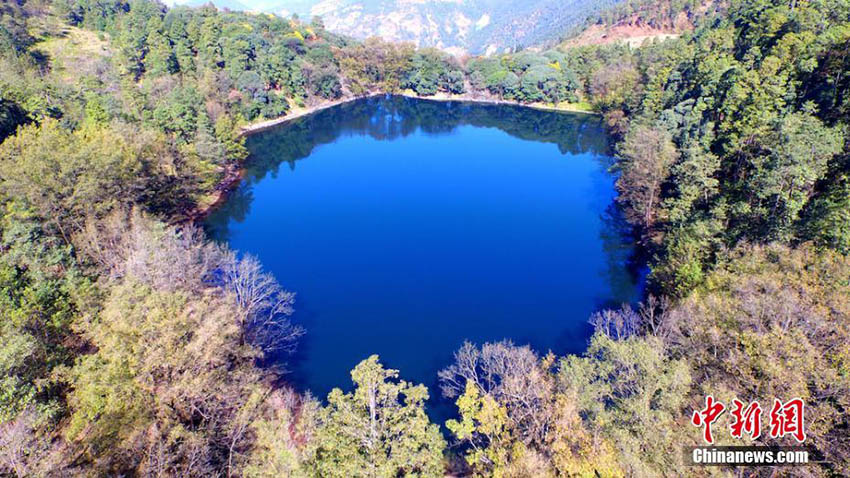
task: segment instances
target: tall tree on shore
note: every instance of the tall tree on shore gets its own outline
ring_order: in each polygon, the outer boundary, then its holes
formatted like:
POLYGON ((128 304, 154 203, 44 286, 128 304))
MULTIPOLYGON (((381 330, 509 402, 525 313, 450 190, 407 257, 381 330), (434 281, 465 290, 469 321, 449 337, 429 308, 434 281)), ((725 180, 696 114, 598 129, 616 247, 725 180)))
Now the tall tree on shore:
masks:
POLYGON ((443 475, 443 451, 446 445, 437 425, 430 423, 423 406, 429 395, 424 385, 413 385, 398 379, 398 371, 384 368, 379 362, 376 354, 356 365, 351 374, 355 387, 354 392, 347 394, 336 388, 328 396, 328 405, 321 414, 321 426, 316 437, 318 446, 315 467, 319 476, 331 478, 368 477, 372 478, 417 477, 434 477, 443 475))
POLYGON ((656 214, 659 204, 662 185, 669 175, 671 166, 676 160, 679 154, 671 138, 670 134, 663 130, 647 126, 636 126, 629 131, 619 151, 622 160, 619 165, 621 175, 617 182, 617 188, 620 193, 618 200, 626 205, 627 216, 631 222, 649 230, 657 219, 656 214))

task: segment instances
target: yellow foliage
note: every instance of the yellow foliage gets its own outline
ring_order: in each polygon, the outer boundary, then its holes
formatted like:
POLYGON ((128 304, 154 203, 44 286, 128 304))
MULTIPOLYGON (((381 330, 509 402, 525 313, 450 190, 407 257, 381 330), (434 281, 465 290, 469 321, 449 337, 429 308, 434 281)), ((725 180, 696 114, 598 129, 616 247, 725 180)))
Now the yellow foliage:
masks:
POLYGON ((576 408, 575 399, 560 394, 556 400, 557 417, 554 429, 555 437, 551 445, 553 464, 560 476, 579 478, 623 478, 625 474, 619 465, 613 448, 607 440, 602 437, 598 437, 594 440, 583 424, 576 408))

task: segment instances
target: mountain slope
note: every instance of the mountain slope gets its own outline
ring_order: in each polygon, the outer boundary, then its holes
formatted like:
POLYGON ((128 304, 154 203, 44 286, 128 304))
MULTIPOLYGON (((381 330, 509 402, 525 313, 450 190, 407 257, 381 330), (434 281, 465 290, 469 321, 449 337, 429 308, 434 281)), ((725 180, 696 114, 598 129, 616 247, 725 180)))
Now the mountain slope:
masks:
POLYGON ((636 47, 650 40, 662 40, 676 37, 685 32, 692 31, 700 22, 725 10, 729 3, 724 0, 624 0, 612 8, 607 9, 590 18, 585 26, 576 30, 562 43, 563 47, 600 44, 606 44, 622 42, 636 47))
POLYGON ((509 0, 297 0, 274 4, 261 0, 245 1, 250 9, 264 11, 284 16, 295 14, 303 18, 320 16, 328 30, 360 38, 377 36, 389 41, 414 43, 418 46, 438 47, 452 52, 477 54, 516 50, 522 47, 556 40, 566 32, 581 24, 589 17, 622 0, 531 0, 520 2, 509 0))

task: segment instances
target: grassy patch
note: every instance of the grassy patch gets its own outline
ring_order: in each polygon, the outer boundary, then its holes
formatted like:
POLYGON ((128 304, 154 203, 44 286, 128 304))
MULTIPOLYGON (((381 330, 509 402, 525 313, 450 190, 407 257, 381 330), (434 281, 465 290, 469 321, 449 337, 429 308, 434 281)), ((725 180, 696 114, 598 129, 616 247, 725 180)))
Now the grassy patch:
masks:
POLYGON ((560 110, 572 111, 585 112, 589 113, 594 112, 592 105, 588 102, 584 101, 583 101, 573 103, 569 102, 562 102, 557 104, 556 108, 560 110))
POLYGON ((108 40, 104 34, 80 29, 75 27, 63 26, 57 36, 51 36, 38 43, 37 48, 47 54, 50 60, 51 69, 63 82, 72 83, 78 80, 81 75, 93 74, 99 62, 111 56, 112 52, 108 44, 108 40))

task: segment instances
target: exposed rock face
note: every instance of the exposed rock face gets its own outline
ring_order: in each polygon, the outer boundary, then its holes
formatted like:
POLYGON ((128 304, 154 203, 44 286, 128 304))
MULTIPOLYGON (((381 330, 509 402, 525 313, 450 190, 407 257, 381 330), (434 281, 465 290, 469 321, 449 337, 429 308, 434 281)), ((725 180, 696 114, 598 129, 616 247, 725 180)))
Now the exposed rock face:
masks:
POLYGON ((267 9, 276 13, 296 13, 303 17, 320 16, 329 30, 361 38, 376 36, 394 42, 410 42, 418 46, 433 46, 458 54, 493 54, 556 40, 600 8, 614 4, 619 0, 356 0, 296 0, 276 9, 267 9))

